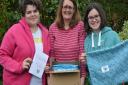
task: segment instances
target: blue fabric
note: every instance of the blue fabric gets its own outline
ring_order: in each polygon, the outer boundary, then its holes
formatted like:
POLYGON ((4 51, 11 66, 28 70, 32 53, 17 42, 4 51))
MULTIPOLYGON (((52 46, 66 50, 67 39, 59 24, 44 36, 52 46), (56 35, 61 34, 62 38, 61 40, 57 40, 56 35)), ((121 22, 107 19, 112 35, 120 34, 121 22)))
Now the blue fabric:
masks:
POLYGON ((53 65, 52 69, 54 70, 52 71, 67 71, 78 70, 78 65, 68 64, 55 64, 57 65, 53 65))
POLYGON ((97 51, 88 53, 87 56, 87 63, 90 75, 91 80, 91 84, 94 85, 119 85, 117 84, 124 82, 122 81, 127 82, 128 82, 128 41, 123 41, 125 42, 120 43, 117 45, 111 48, 97 51))

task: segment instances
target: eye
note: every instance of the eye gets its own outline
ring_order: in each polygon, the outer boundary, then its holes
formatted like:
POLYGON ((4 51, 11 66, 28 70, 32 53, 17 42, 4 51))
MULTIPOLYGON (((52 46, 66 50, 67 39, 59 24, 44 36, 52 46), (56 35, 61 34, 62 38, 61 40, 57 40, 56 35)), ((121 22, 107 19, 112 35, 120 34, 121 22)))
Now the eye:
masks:
POLYGON ((34 9, 34 13, 38 12, 37 8, 35 11, 34 9))
POLYGON ((26 11, 26 14, 30 14, 32 12, 30 11, 26 11))
POLYGON ((96 18, 100 16, 98 15, 93 16, 96 18))
POLYGON ((93 19, 93 16, 89 16, 88 19, 93 19))
POLYGON ((92 16, 88 16, 88 18, 89 20, 98 19, 99 17, 98 13, 97 15, 92 16))
POLYGON ((62 9, 67 10, 65 9, 73 10, 74 8, 74 7, 67 5, 66 5, 62 7, 64 8, 62 9))

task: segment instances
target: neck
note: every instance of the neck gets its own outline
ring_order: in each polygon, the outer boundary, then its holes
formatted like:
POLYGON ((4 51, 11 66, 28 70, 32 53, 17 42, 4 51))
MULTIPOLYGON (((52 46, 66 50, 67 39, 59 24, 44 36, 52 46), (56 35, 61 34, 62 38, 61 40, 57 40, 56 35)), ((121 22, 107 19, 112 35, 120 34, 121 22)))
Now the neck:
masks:
POLYGON ((99 33, 101 31, 99 30, 93 30, 93 32, 99 33))
POLYGON ((30 28, 32 32, 33 33, 37 31, 38 30, 38 26, 31 26, 30 28))
POLYGON ((64 25, 65 30, 68 30, 69 28, 69 22, 65 22, 64 25))

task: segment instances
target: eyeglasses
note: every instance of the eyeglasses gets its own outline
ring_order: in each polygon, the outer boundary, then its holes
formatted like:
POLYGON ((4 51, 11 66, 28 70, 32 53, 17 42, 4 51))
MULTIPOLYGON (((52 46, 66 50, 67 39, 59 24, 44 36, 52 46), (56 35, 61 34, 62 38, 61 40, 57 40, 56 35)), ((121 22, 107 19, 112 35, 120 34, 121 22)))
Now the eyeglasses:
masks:
POLYGON ((93 21, 91 20, 97 19, 95 20, 99 19, 100 16, 98 15, 93 15, 95 16, 90 16, 89 15, 88 20, 93 21))
POLYGON ((66 5, 62 7, 64 8, 62 9, 67 10, 65 9, 73 10, 74 8, 74 7, 67 5, 66 5))

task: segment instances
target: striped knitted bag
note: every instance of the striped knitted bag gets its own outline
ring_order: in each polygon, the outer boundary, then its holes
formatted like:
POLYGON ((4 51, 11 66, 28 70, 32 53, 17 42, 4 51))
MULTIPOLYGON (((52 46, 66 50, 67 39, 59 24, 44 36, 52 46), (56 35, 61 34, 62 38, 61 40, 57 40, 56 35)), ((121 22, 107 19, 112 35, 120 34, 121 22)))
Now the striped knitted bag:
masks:
POLYGON ((91 84, 94 85, 118 85, 120 83, 124 82, 128 82, 128 41, 126 41, 119 43, 119 44, 108 49, 100 50, 99 51, 91 52, 87 54, 87 63, 90 75, 91 80, 91 84))

